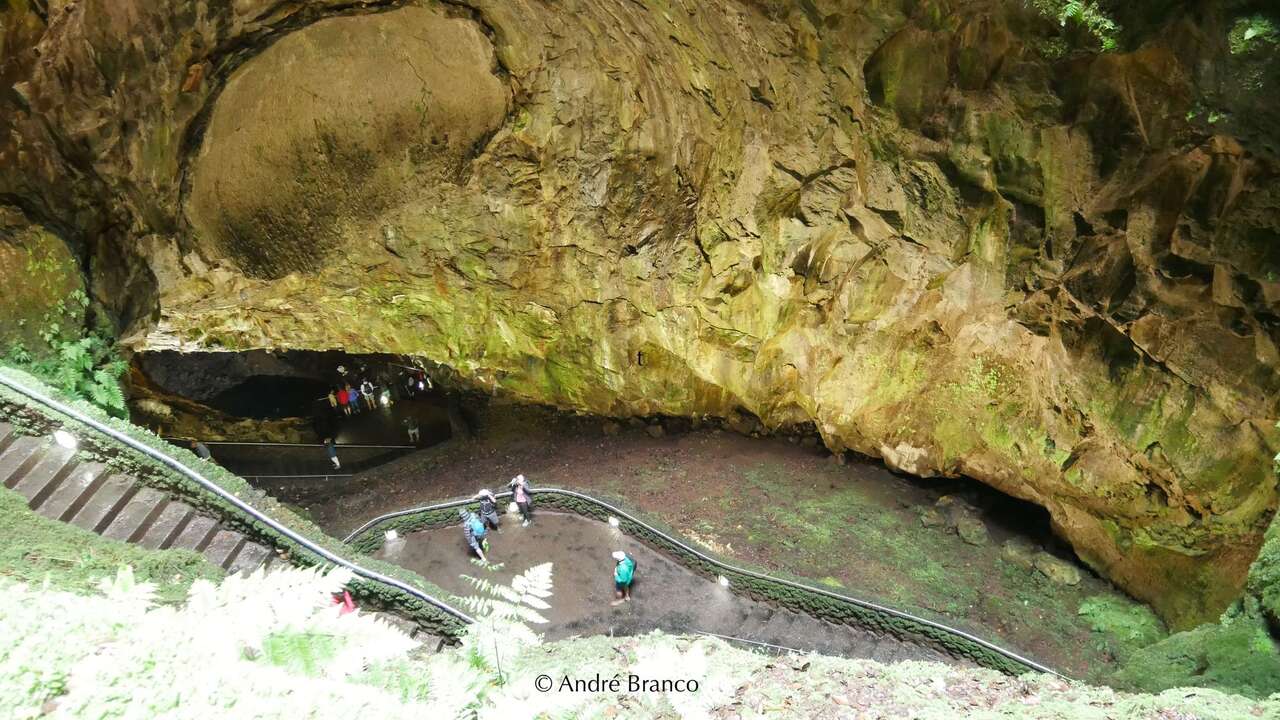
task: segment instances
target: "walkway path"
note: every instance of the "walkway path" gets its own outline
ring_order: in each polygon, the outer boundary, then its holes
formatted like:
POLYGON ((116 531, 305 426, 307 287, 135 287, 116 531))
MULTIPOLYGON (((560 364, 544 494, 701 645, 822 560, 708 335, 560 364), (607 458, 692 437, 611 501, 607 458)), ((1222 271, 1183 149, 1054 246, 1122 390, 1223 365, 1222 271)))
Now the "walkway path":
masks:
POLYGON ((549 624, 540 628, 550 640, 598 634, 631 635, 658 629, 672 633, 707 632, 805 651, 891 662, 910 659, 957 663, 955 659, 929 647, 822 620, 741 597, 712 580, 708 580, 609 525, 574 515, 542 512, 527 529, 511 516, 504 516, 501 534, 490 531, 490 560, 505 566, 494 574, 472 564, 460 525, 421 531, 388 543, 376 556, 415 571, 449 592, 462 596, 475 594, 463 574, 507 583, 515 575, 540 562, 553 561, 554 596, 550 599, 549 624), (632 602, 612 608, 612 551, 620 549, 629 552, 638 562, 632 602))

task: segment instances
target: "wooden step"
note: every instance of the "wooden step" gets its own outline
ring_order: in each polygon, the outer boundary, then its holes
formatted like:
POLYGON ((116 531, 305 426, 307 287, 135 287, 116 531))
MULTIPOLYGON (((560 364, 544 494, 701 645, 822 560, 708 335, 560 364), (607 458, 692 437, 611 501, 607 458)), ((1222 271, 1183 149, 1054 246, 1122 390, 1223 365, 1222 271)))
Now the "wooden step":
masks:
POLYGON ((191 507, 183 503, 170 500, 151 526, 141 538, 137 540, 138 544, 149 549, 165 549, 169 548, 185 527, 194 513, 191 507))
POLYGON ((171 549, 184 549, 199 553, 203 552, 220 529, 217 522, 207 517, 200 515, 194 515, 170 545, 171 549))
POLYGON ((109 524, 138 490, 138 486, 130 477, 118 475, 109 475, 105 481, 84 503, 73 515, 70 522, 75 525, 94 532, 99 532, 109 524))
POLYGON ((205 549, 204 554, 207 559, 214 564, 227 569, 242 547, 246 544, 247 540, 243 535, 237 532, 224 529, 220 529, 205 549))
POLYGON ((129 542, 141 537, 160 513, 167 502, 166 495, 149 487, 141 487, 130 501, 125 505, 107 527, 99 532, 103 537, 129 542))
POLYGON ((49 518, 68 522, 84 503, 106 480, 106 467, 98 463, 80 463, 70 475, 42 502, 34 507, 37 513, 49 518))
POLYGON ((26 498, 30 507, 36 508, 55 491, 76 467, 75 451, 55 445, 44 450, 37 462, 26 471, 12 487, 26 498))
POLYGON ((12 488, 28 469, 40 460, 40 453, 46 446, 46 439, 27 436, 21 436, 16 438, 4 454, 0 456, 0 479, 6 487, 12 488))
POLYGON ((266 547, 254 542, 247 542, 229 567, 229 572, 236 573, 255 570, 273 553, 266 547))
POLYGON ((8 423, 0 422, 0 454, 4 453, 12 442, 18 437, 14 427, 8 423))

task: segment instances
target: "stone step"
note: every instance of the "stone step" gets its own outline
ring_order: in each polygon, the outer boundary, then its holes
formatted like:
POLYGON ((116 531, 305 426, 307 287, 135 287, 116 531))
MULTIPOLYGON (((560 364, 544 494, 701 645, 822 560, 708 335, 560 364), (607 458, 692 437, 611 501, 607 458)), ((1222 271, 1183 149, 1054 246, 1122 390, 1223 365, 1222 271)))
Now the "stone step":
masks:
POLYGON ((229 567, 229 572, 236 573, 255 570, 272 554, 268 548, 254 542, 247 542, 229 567))
POLYGON ((100 532, 106 528, 125 505, 131 499, 138 488, 137 484, 128 476, 109 475, 103 484, 87 499, 70 520, 72 524, 94 532, 100 532))
POLYGON ((137 542, 143 547, 150 549, 165 549, 169 548, 182 531, 194 513, 192 507, 177 501, 169 501, 149 529, 137 542))
POLYGON ((40 460, 40 451, 45 447, 46 443, 45 439, 28 436, 21 436, 16 438, 6 452, 0 456, 0 479, 6 487, 12 488, 31 466, 40 460))
POLYGON ((217 522, 207 517, 199 515, 194 515, 169 546, 174 549, 184 549, 200 553, 204 551, 219 529, 217 522))
POLYGON ((26 498, 30 507, 36 508, 48 498, 74 470, 76 466, 75 451, 56 445, 52 445, 43 451, 40 457, 12 487, 26 498))
POLYGON ((247 542, 246 538, 238 532, 220 529, 205 549, 204 554, 207 559, 214 564, 227 569, 240 550, 247 542))
POLYGON ((167 501, 165 494, 148 487, 140 487, 134 496, 120 511, 114 519, 100 534, 108 538, 129 542, 135 541, 142 536, 162 511, 167 501))

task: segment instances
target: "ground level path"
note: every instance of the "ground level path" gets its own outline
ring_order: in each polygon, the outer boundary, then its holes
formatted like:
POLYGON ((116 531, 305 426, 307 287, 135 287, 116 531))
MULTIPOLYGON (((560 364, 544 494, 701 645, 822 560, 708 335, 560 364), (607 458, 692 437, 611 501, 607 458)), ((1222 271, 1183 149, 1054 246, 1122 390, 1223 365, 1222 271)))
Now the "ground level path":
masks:
POLYGON ((500 533, 490 531, 490 561, 503 566, 493 573, 473 564, 460 525, 426 530, 389 542, 376 556, 416 572, 459 597, 477 594, 464 575, 505 583, 528 568, 547 561, 553 562, 554 595, 549 600, 548 625, 534 627, 552 641, 573 636, 642 634, 655 629, 682 634, 706 632, 790 649, 882 661, 929 660, 957 664, 961 662, 931 647, 858 628, 832 623, 737 595, 714 580, 704 578, 608 524, 569 514, 540 512, 529 527, 522 527, 517 516, 504 516, 500 533), (612 551, 624 550, 638 561, 632 601, 613 607, 612 551))

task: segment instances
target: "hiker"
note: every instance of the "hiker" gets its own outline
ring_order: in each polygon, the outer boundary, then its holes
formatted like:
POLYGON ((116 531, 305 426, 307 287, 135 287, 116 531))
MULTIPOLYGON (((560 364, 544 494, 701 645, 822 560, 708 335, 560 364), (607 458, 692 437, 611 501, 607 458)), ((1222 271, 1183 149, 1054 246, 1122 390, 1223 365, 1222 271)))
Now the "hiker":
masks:
POLYGON ((199 458, 206 461, 212 461, 211 451, 202 441, 196 440, 193 443, 193 449, 199 458))
POLYGON ((371 384, 367 378, 361 383, 360 390, 363 396, 368 410, 374 410, 376 407, 376 399, 372 382, 371 384))
POLYGON ((625 601, 629 602, 631 598, 631 588, 636 567, 636 561, 624 551, 614 551, 611 556, 617 561, 614 569, 615 599, 610 605, 617 606, 625 601))
POLYGON ((405 418, 403 424, 406 428, 408 434, 409 442, 416 445, 419 441, 420 437, 420 428, 417 419, 411 415, 411 416, 405 418))
POLYGON ((485 551, 488 547, 488 542, 486 537, 487 529, 482 521, 475 514, 463 509, 459 510, 463 523, 464 536, 469 546, 477 555, 482 562, 487 562, 485 551))
POLYGON ((487 489, 482 489, 476 494, 475 499, 479 500, 480 506, 480 517, 485 524, 496 531, 500 532, 500 521, 497 509, 497 500, 493 493, 487 489))
POLYGON ((350 405, 350 398, 345 387, 337 391, 337 399, 343 413, 348 416, 352 415, 350 405))
POLYGON ((410 374, 405 374, 405 388, 408 398, 414 398, 416 395, 417 386, 416 379, 410 374))
POLYGON ((335 470, 342 469, 337 455, 336 444, 332 438, 326 438, 324 442, 327 454, 335 470))
POLYGON ((339 403, 335 392, 335 388, 331 387, 327 397, 332 412, 338 412, 339 403))
POLYGON ((353 414, 360 414, 361 410, 360 403, 360 391, 354 387, 348 386, 347 388, 350 406, 353 414))
POLYGON ((531 522, 532 516, 531 491, 523 474, 518 474, 508 485, 513 489, 514 498, 522 517, 522 527, 528 527, 531 522))

